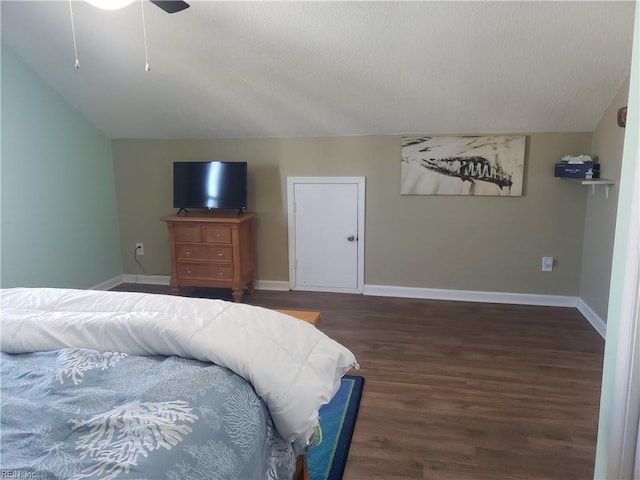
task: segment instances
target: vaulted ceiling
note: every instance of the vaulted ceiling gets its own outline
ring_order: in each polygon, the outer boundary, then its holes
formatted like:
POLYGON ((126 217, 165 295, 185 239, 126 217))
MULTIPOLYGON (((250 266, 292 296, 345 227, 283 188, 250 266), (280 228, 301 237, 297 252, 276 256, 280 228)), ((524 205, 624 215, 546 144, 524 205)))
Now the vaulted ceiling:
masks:
POLYGON ((350 2, 230 2, 192 1, 189 9, 169 15, 146 0, 117 11, 105 11, 81 1, 72 1, 79 69, 74 68, 74 50, 69 1, 5 1, 1 2, 2 42, 110 138, 228 138, 430 133, 477 133, 593 130, 629 72, 635 2, 596 1, 350 2), (150 72, 145 71, 145 60, 142 9, 145 19, 150 72))

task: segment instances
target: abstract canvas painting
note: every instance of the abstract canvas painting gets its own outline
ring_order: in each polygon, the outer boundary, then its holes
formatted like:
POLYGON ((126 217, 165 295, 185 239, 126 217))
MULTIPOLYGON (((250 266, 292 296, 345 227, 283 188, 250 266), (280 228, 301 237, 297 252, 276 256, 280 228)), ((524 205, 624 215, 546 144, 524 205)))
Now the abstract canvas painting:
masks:
POLYGON ((421 136, 417 137, 403 137, 402 146, 401 177, 401 195, 460 195, 521 196, 523 187, 525 144, 525 136, 462 136, 458 137, 442 136, 421 136))

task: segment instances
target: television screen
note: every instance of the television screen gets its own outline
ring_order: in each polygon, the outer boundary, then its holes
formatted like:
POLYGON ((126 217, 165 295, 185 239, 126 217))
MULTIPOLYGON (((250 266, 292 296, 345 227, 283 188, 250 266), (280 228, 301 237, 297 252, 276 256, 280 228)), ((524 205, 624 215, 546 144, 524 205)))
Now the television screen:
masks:
POLYGON ((174 207, 184 209, 190 208, 207 209, 230 209, 247 210, 247 162, 174 162, 173 180, 174 188, 174 207))

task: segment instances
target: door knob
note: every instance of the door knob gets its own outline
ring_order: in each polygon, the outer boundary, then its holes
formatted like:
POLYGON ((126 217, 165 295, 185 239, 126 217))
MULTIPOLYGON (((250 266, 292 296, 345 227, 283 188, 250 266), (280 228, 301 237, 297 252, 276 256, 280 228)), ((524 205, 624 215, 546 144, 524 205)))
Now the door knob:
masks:
POLYGON ((353 242, 355 240, 355 236, 353 235, 349 235, 347 238, 347 239, 349 242, 353 242))

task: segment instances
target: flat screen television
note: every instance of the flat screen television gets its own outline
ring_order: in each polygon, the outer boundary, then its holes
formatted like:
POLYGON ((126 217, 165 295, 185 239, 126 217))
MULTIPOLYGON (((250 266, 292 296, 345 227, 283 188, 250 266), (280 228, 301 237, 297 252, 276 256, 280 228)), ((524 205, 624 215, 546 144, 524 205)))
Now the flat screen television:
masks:
POLYGON ((231 209, 241 211, 247 209, 247 162, 173 162, 173 188, 174 208, 185 209, 231 209))

